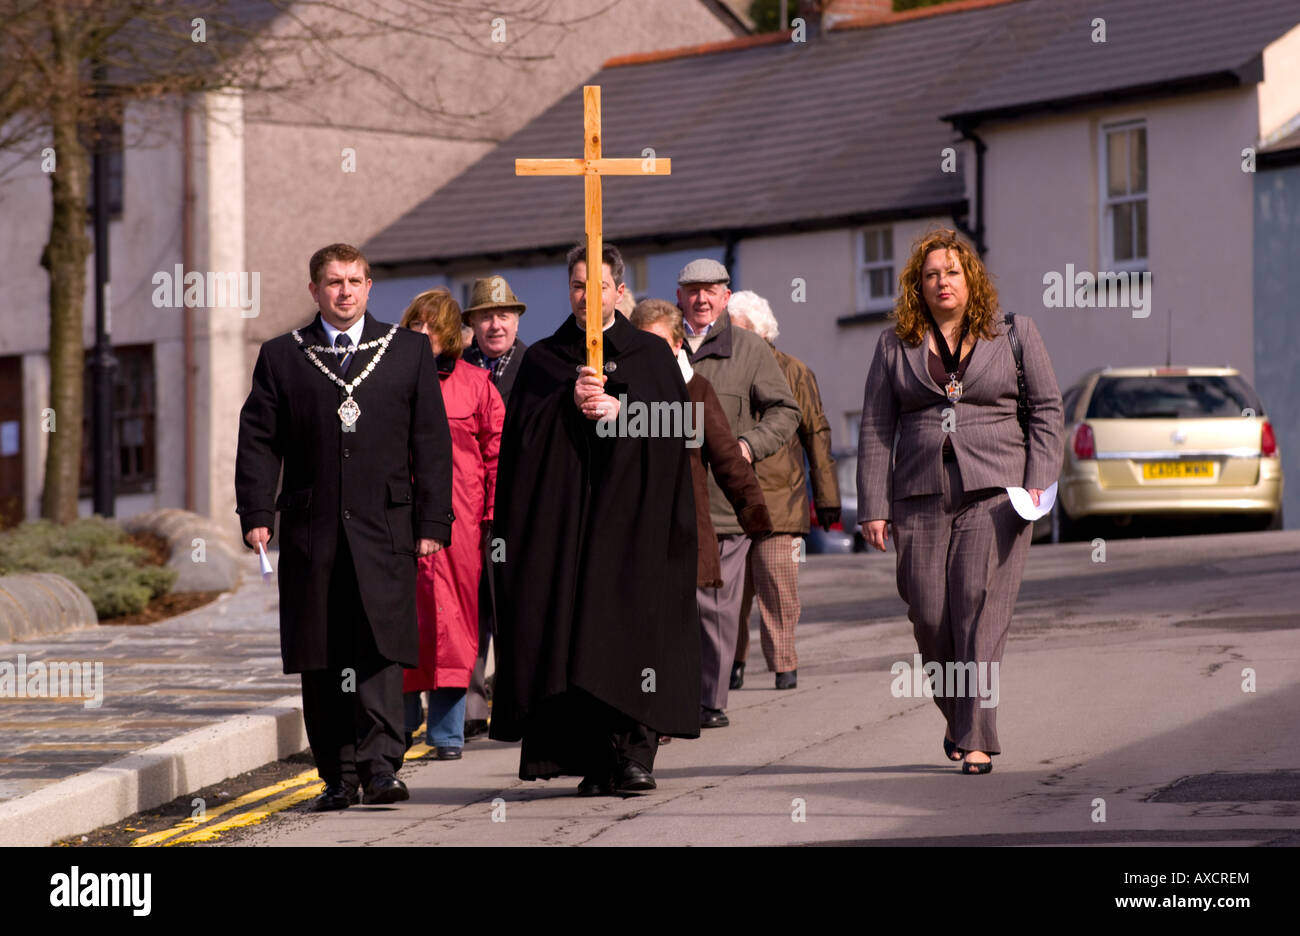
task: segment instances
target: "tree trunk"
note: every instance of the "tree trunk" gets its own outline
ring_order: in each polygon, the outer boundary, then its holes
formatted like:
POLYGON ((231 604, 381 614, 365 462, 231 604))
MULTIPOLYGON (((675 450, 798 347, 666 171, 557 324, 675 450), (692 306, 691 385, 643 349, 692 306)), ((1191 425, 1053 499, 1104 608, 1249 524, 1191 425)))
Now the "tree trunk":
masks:
POLYGON ((50 234, 43 261, 49 273, 51 404, 56 420, 50 432, 41 513, 46 519, 65 524, 74 521, 78 514, 84 395, 84 308, 87 259, 92 251, 87 229, 88 156, 79 136, 81 111, 80 51, 71 38, 67 10, 59 3, 50 3, 48 10, 54 56, 55 84, 51 106, 51 125, 57 170, 51 173, 53 213, 50 234))

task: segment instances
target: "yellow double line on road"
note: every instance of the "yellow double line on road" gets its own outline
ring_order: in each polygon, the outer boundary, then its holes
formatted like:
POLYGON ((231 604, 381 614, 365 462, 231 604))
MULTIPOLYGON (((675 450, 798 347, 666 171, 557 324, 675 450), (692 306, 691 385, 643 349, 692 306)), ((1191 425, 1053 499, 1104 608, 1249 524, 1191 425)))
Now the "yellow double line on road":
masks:
MULTIPOLYGON (((273 785, 250 792, 199 817, 191 817, 171 828, 148 834, 132 841, 132 847, 165 846, 213 841, 229 830, 258 824, 271 815, 289 808, 321 793, 320 778, 316 770, 312 769, 273 785), (278 794, 284 794, 267 802, 263 802, 278 794)), ((405 754, 405 760, 421 759, 432 751, 431 747, 419 742, 405 754)))

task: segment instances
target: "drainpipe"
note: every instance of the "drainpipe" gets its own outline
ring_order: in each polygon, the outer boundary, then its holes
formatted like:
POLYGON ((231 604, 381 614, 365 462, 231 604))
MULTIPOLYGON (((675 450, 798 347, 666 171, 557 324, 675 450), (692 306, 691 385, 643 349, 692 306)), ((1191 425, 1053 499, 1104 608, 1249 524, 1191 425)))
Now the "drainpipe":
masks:
MULTIPOLYGON (((193 309, 187 304, 183 304, 184 432, 184 481, 183 502, 186 510, 195 511, 195 370, 193 309)), ((193 223, 194 208, 193 149, 190 102, 187 97, 182 106, 182 248, 183 270, 187 273, 196 267, 194 250, 193 223)))
POLYGON ((730 276, 729 288, 734 292, 738 288, 739 279, 736 267, 736 256, 737 238, 734 233, 729 233, 726 239, 723 264, 730 276))
POLYGON ((957 127, 963 139, 973 143, 975 152, 976 184, 975 224, 973 230, 960 220, 954 217, 954 222, 960 232, 970 238, 982 259, 986 253, 984 214, 983 208, 984 196, 984 157, 987 147, 984 141, 969 127, 958 125, 957 127))

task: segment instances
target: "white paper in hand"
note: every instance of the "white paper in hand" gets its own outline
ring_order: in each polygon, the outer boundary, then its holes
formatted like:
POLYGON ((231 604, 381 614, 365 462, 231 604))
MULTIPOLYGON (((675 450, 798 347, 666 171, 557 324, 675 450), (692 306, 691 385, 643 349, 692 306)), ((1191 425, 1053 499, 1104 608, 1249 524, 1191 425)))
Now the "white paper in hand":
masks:
POLYGON ((1011 503, 1021 517, 1027 520, 1034 521, 1047 514, 1053 506, 1057 492, 1058 482, 1053 482, 1040 496, 1039 506, 1035 507, 1032 498, 1026 489, 1019 487, 1009 487, 1007 490, 1011 503))
POLYGON ((274 571, 263 545, 259 541, 258 546, 261 570, 262 578, 265 583, 271 583, 274 574, 274 571))

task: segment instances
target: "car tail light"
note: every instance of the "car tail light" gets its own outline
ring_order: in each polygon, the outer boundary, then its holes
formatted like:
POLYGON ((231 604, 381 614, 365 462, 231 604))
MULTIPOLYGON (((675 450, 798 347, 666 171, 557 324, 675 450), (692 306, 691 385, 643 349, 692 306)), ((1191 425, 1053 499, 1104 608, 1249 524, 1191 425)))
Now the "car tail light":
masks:
POLYGON ((1080 459, 1095 459, 1096 453, 1094 436, 1090 426, 1086 423, 1081 423, 1075 431, 1073 442, 1073 450, 1076 457, 1080 459))
POLYGON ((1276 455, 1277 451, 1277 447, 1274 432, 1269 422, 1266 421, 1262 423, 1260 448, 1262 457, 1271 457, 1276 455))

